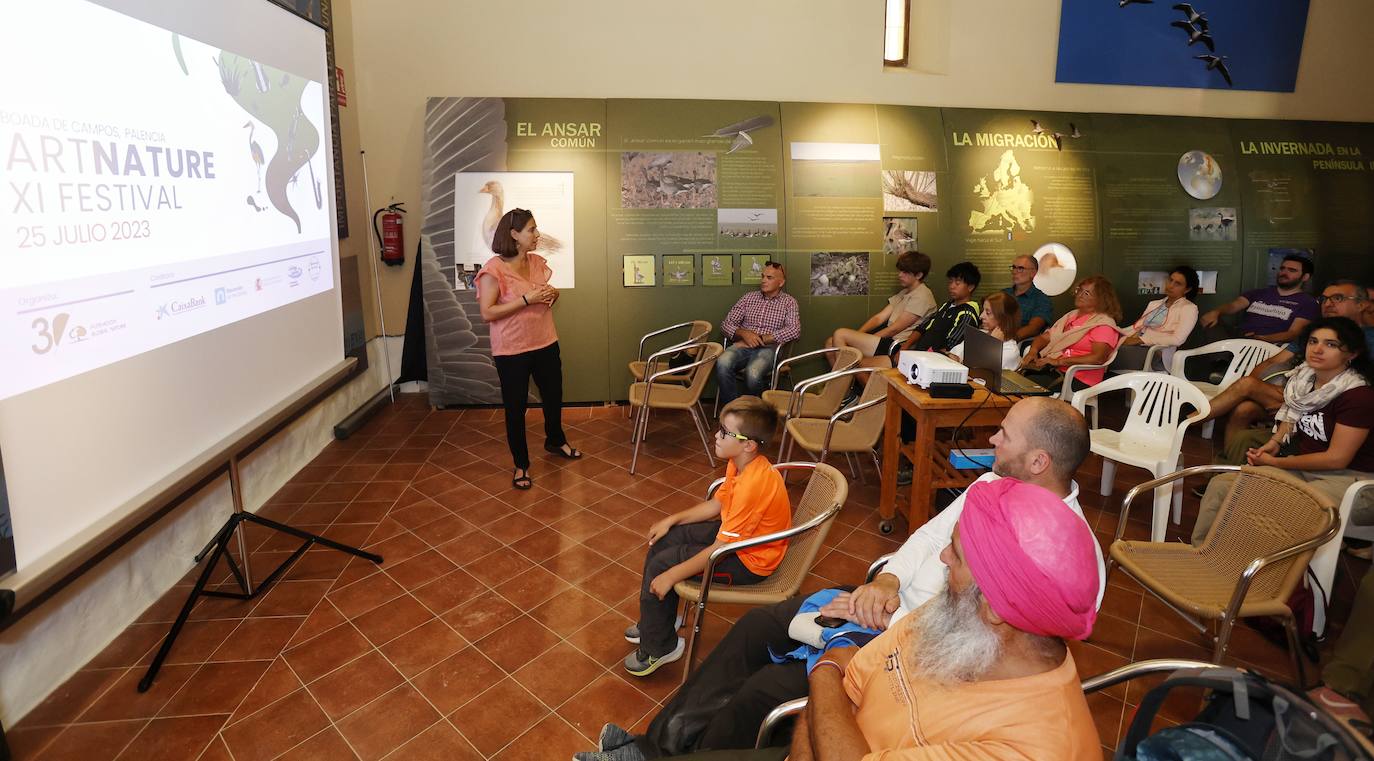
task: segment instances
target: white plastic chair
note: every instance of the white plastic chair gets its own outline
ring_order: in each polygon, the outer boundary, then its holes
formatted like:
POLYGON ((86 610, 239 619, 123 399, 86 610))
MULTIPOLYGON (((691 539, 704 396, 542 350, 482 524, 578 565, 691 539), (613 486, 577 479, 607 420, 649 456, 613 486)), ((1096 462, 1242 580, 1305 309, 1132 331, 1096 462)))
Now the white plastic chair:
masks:
MULTIPOLYGON (((1342 543, 1340 534, 1316 550, 1309 564, 1310 569, 1320 584, 1329 602, 1332 592, 1342 543)), ((1339 521, 1345 537, 1368 540, 1374 540, 1374 526, 1358 526, 1350 524, 1350 515, 1360 492, 1374 484, 1374 480, 1357 480, 1348 487, 1338 508, 1339 521)), ((1323 606, 1315 606, 1321 614, 1320 620, 1314 616, 1313 629, 1315 633, 1321 634, 1325 624, 1323 606)))
MULTIPOLYGON (((1131 372, 1105 380, 1091 388, 1079 391, 1072 396, 1072 405, 1081 412, 1094 397, 1116 390, 1129 390, 1132 396, 1126 422, 1120 431, 1098 428, 1095 420, 1090 432, 1091 450, 1104 458, 1100 492, 1104 497, 1112 494, 1117 462, 1144 468, 1158 478, 1176 470, 1185 433, 1191 422, 1182 408, 1188 404, 1206 415, 1210 410, 1209 401, 1202 392, 1187 381, 1159 373, 1131 372)), ((1164 541, 1172 494, 1173 521, 1181 522, 1182 480, 1178 480, 1170 487, 1162 487, 1155 492, 1151 537, 1154 542, 1164 541)))
MULTIPOLYGON (((1187 381, 1198 388, 1210 401, 1232 384, 1252 371, 1255 367, 1279 352, 1282 347, 1267 342, 1250 339, 1226 339, 1192 349, 1175 351, 1169 374, 1185 381, 1184 368, 1188 357, 1222 353, 1229 353, 1233 357, 1219 384, 1201 381, 1187 381)), ((1209 420, 1201 427, 1202 438, 1212 439, 1214 420, 1209 420)))

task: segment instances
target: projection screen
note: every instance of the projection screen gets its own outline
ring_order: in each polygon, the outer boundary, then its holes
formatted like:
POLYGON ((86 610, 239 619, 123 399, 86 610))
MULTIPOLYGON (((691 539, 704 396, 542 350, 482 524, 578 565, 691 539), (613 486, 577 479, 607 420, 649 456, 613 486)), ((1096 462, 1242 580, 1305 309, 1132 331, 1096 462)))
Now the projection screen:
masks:
POLYGON ((343 356, 325 30, 265 0, 186 3, 181 0, 47 0, 6 5, 0 32, 0 209, 0 443, 20 576, 48 567, 124 516, 143 493, 253 419, 340 365, 343 356))

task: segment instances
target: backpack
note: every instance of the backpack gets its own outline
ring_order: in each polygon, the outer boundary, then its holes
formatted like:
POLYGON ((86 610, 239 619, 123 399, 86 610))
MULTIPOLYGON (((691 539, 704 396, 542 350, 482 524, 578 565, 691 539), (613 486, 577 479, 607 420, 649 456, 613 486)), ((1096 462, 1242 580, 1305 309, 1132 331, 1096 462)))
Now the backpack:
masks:
POLYGON ((1355 738, 1344 724, 1333 718, 1302 694, 1250 672, 1229 668, 1202 668, 1178 670, 1145 695, 1114 757, 1115 761, 1374 761, 1368 747, 1355 738), (1188 687, 1206 690, 1201 711, 1192 721, 1150 732, 1161 706, 1171 693, 1188 687))

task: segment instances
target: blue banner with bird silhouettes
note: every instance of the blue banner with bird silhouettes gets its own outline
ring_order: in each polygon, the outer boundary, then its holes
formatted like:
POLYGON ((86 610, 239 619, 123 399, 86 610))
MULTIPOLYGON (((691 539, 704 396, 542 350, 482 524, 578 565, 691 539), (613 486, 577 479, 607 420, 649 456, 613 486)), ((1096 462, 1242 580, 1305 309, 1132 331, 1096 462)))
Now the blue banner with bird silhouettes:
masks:
POLYGON ((1056 82, 1294 92, 1310 0, 1204 0, 1192 3, 1175 3, 1168 0, 1062 0, 1056 82))

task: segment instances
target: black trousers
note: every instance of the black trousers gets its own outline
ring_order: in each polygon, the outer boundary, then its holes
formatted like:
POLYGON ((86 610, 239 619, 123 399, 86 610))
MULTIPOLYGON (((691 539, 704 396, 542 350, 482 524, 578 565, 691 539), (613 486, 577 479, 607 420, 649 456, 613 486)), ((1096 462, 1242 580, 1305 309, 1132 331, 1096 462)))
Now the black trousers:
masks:
POLYGON ((516 468, 528 469, 530 462, 525 427, 525 414, 528 406, 529 384, 532 377, 541 394, 546 446, 561 446, 568 443, 561 424, 562 388, 562 372, 559 345, 556 341, 548 347, 518 354, 493 357, 500 382, 504 409, 507 440, 516 468))
MULTIPOLYGON (((651 582, 661 573, 689 559, 714 543, 721 525, 720 520, 675 525, 646 551, 640 596, 640 618, 638 624, 640 635, 640 649, 650 656, 659 657, 672 652, 677 644, 677 635, 674 623, 679 603, 679 596, 671 590, 661 600, 649 590, 651 582)), ((757 583, 767 577, 752 573, 734 554, 723 559, 715 568, 713 583, 723 583, 737 586, 757 583)))
MULTIPOLYGON (((754 608, 741 617, 695 672, 650 724, 647 734, 636 738, 635 744, 648 759, 699 751, 752 748, 765 715, 780 703, 809 694, 805 662, 795 660, 775 665, 769 656, 769 647, 780 653, 796 648, 796 643, 788 636, 787 627, 800 608, 804 598, 798 597, 777 604, 754 608)), ((786 734, 781 732, 778 741, 786 741, 786 734)))

